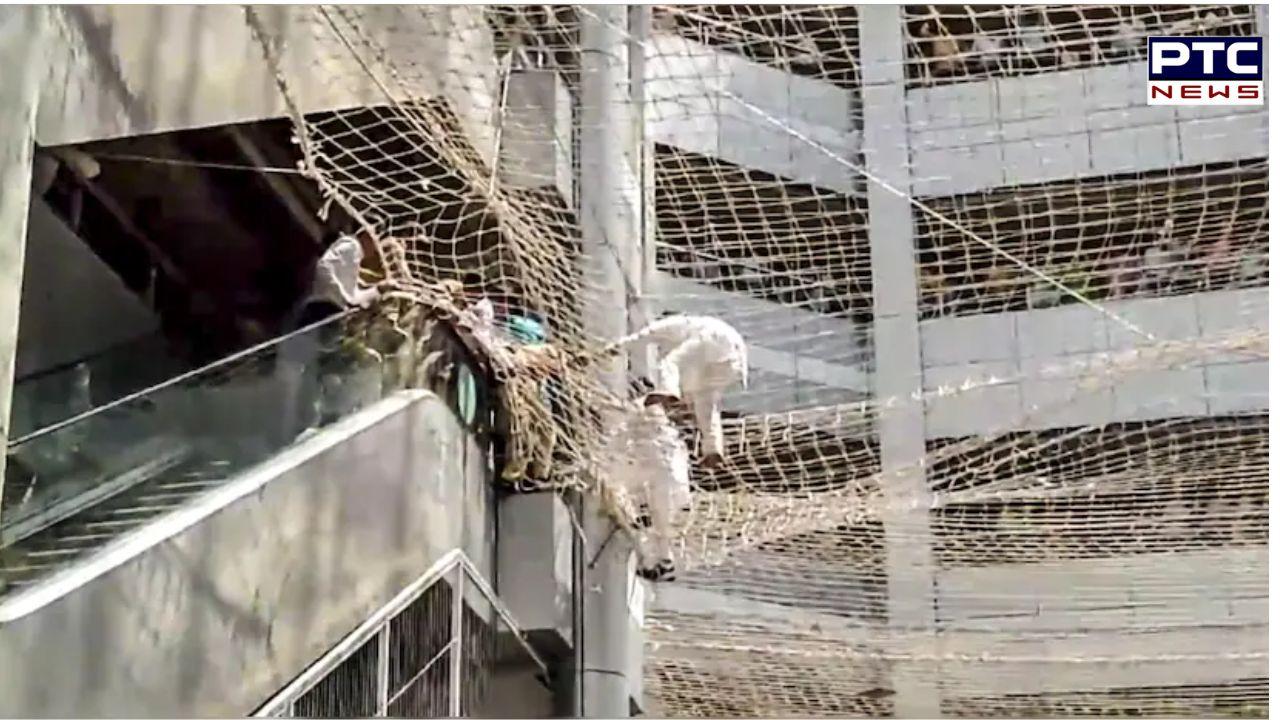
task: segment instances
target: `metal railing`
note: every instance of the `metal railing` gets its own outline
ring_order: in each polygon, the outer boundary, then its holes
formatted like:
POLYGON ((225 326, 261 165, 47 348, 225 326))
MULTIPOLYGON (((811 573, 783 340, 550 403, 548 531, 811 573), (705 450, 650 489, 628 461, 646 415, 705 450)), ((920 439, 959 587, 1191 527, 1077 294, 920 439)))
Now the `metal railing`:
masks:
POLYGON ((545 680, 549 669, 475 566, 459 548, 446 554, 424 573, 258 709, 253 717, 460 717, 474 715, 490 695, 493 667, 515 660, 545 680))

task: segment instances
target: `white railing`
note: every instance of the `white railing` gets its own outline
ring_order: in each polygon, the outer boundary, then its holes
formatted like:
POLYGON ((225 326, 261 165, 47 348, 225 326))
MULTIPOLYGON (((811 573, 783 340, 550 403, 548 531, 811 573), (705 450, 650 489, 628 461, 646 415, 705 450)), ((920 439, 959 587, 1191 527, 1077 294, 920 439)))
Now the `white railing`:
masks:
POLYGON ((346 697, 321 699, 322 704, 335 706, 339 711, 335 716, 346 716, 366 705, 374 716, 439 716, 460 717, 474 709, 466 707, 484 696, 484 666, 479 673, 467 673, 466 643, 468 632, 464 619, 467 604, 493 612, 495 625, 503 625, 542 680, 547 678, 548 668, 476 567, 459 548, 445 554, 414 581, 258 709, 253 717, 295 717, 302 704, 309 705, 301 714, 309 717, 324 716, 308 701, 324 691, 321 684, 338 674, 350 662, 362 662, 357 656, 373 641, 375 661, 354 671, 363 675, 374 674, 373 682, 343 687, 346 697), (427 613, 425 630, 420 623, 397 634, 394 622, 433 589, 448 587, 448 613, 427 613), (422 667, 396 668, 401 672, 393 673, 392 641, 422 642, 422 667), (417 701, 410 715, 388 709, 407 696, 417 701), (359 697, 360 688, 373 687, 373 697, 359 697), (425 696, 420 692, 422 683, 432 684, 425 696), (392 634, 415 635, 393 638, 392 634), (447 637, 446 643, 432 643, 447 637), (404 676, 397 681, 391 675, 404 676))

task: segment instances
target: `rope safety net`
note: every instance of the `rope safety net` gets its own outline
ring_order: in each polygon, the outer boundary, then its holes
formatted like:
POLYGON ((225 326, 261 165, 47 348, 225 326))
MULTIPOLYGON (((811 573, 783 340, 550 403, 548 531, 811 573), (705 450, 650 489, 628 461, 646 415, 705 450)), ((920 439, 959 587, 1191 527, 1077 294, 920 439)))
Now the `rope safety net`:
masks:
MULTIPOLYGON (((673 716, 820 715, 1259 715, 1266 710, 1267 341, 1267 168, 1265 107, 1147 107, 1142 95, 1146 35, 1260 35, 1254 6, 684 6, 653 6, 650 27, 615 27, 644 58, 641 88, 627 108, 586 108, 589 61, 579 31, 600 12, 588 6, 314 7, 257 23, 296 123, 301 167, 379 248, 371 275, 395 288, 384 305, 410 339, 415 318, 438 312, 469 324, 459 292, 495 303, 496 331, 481 338, 509 410, 514 480, 604 493, 624 524, 635 510, 601 451, 610 421, 629 399, 605 361, 582 365, 607 342, 593 316, 616 306, 617 285, 589 261, 581 183, 593 183, 574 147, 598 117, 622 117, 650 143, 626 172, 653 252, 642 278, 623 276, 626 293, 644 307, 717 315, 740 329, 750 346, 751 385, 725 397, 726 465, 693 471, 694 497, 671 537, 680 576, 649 599, 646 686, 658 714, 673 716), (533 345, 509 331, 514 317, 537 317, 548 338, 533 345)), ((677 417, 692 451, 697 444, 689 417, 677 417)))

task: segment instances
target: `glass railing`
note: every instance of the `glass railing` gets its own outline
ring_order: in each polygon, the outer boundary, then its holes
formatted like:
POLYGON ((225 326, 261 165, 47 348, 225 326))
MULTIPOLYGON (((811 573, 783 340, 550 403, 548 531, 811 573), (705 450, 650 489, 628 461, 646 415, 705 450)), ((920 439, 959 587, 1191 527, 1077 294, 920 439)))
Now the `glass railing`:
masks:
MULTIPOLYGON (((234 354, 206 366, 79 413, 21 435, 11 434, 0 508, 0 548, 174 468, 208 483, 210 479, 227 478, 291 445, 300 438, 399 389, 384 377, 384 363, 368 343, 376 314, 351 311, 234 354)), ((78 372, 73 368, 64 379, 42 379, 48 387, 30 397, 57 402, 59 383, 73 392, 78 372)), ((56 408, 44 411, 44 417, 69 412, 56 408)))
POLYGON ((160 332, 154 332, 120 343, 100 352, 38 372, 15 378, 10 417, 9 438, 20 438, 43 428, 54 425, 135 392, 155 385, 189 368, 170 354, 166 340, 160 332))

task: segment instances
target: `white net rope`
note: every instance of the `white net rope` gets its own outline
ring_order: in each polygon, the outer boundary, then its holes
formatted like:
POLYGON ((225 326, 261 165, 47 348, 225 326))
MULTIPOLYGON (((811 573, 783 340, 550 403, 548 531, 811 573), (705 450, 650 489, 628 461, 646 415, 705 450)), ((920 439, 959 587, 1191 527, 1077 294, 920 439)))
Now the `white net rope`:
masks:
MULTIPOLYGON (((1146 108, 1141 91, 1147 34, 1251 35, 1258 32, 1253 6, 911 6, 869 19, 850 6, 656 6, 651 29, 622 28, 645 54, 642 127, 654 146, 650 214, 655 268, 631 293, 657 308, 719 315, 741 329, 751 348, 751 386, 726 398, 726 466, 692 475, 697 491, 672 536, 680 579, 649 598, 647 688, 656 714, 690 716, 943 714, 949 716, 1099 715, 1259 715, 1266 706, 1267 341, 1267 169, 1265 109, 1146 108), (898 96, 862 88, 867 53, 897 77, 898 96), (871 137, 906 143, 907 167, 879 171, 871 137), (906 283, 891 268, 910 264, 906 283)), ((391 277, 403 297, 465 321, 446 279, 495 302, 500 330, 487 348, 513 414, 511 433, 528 461, 512 472, 554 486, 616 492, 601 445, 608 413, 626 401, 599 370, 572 363, 611 339, 589 331, 611 289, 583 260, 584 244, 574 146, 584 128, 581 23, 596 12, 579 6, 495 6, 487 8, 325 7, 258 24, 297 123, 302 167, 381 250, 370 275, 391 277), (550 347, 522 344, 509 319, 538 316, 550 347), (353 97, 344 110, 316 112, 330 96, 353 97)), ((690 418, 677 417, 694 450, 690 418)))

